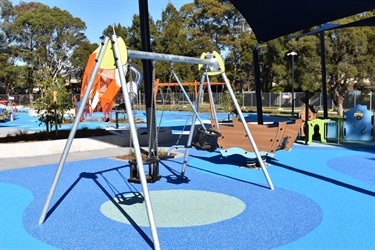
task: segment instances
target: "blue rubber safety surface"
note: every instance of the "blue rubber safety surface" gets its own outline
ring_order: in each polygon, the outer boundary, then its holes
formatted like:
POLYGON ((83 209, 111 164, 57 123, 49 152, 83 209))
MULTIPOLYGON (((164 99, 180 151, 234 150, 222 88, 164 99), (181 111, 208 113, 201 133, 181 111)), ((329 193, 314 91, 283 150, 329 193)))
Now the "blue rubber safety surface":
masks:
MULTIPOLYGON (((155 125, 162 127, 171 127, 177 131, 181 131, 187 123, 185 130, 188 130, 193 116, 193 112, 160 111, 156 111, 157 124, 155 125)), ((19 130, 36 132, 41 131, 45 131, 45 126, 38 121, 38 117, 28 115, 27 110, 24 110, 24 112, 20 112, 16 118, 12 121, 0 122, 0 128, 14 128, 19 130)), ((88 129, 107 128, 116 127, 115 122, 105 122, 102 120, 103 112, 94 112, 91 118, 88 118, 84 121, 79 123, 78 129, 86 128, 88 129)), ((264 114, 264 122, 270 122, 283 121, 287 120, 286 118, 272 117, 264 114)), ((140 110, 135 112, 135 119, 146 122, 146 115, 145 111, 140 110)), ((247 122, 256 122, 257 118, 256 114, 250 113, 243 113, 244 117, 247 122)), ((199 117, 201 121, 209 123, 211 115, 207 113, 200 113, 199 117)), ((217 120, 228 120, 228 114, 226 113, 217 113, 217 120)), ((58 128, 62 130, 70 130, 73 124, 63 124, 58 128)), ((120 128, 121 127, 129 128, 128 124, 119 123, 120 128)), ((138 127, 146 127, 146 123, 137 124, 138 127)), ((119 114, 119 118, 124 118, 124 114, 119 114)), ((115 112, 112 112, 112 118, 115 119, 115 112)), ((196 122, 200 122, 198 118, 196 122)))
MULTIPOLYGON (((270 190, 262 170, 243 168, 248 159, 235 155, 223 158, 218 151, 212 153, 191 149, 184 179, 179 178, 183 157, 160 161, 160 181, 148 185, 152 204, 158 205, 156 198, 163 194, 163 209, 154 208, 156 227, 159 218, 163 218, 163 226, 157 228, 161 249, 168 249, 375 249, 375 146, 337 147, 319 147, 294 144, 292 151, 277 151, 274 158, 267 159, 267 169, 276 190, 270 190)), ((101 158, 66 163, 54 195, 44 224, 37 225, 57 166, 53 164, 37 167, 0 171, 0 246, 1 250, 14 249, 152 249, 153 243, 150 227, 142 224, 137 214, 132 213, 132 207, 143 203, 141 185, 129 182, 129 162, 112 158, 101 158), (114 219, 112 212, 124 217, 127 223, 114 219), (104 213, 104 208, 111 203, 112 207, 104 213)))
MULTIPOLYGON (((218 152, 208 153, 191 149, 185 179, 178 178, 181 168, 182 158, 163 160, 160 165, 161 181, 148 185, 152 199, 152 191, 205 191, 233 197, 243 202, 246 206, 242 212, 231 218, 196 226, 170 226, 157 228, 162 249, 357 249, 375 249, 375 189, 374 184, 367 181, 374 179, 375 147, 360 148, 327 148, 295 145, 291 152, 278 151, 275 158, 268 160, 268 171, 275 186, 274 191, 268 189, 262 171, 238 167, 246 164, 246 159, 234 156, 223 158, 218 152), (340 164, 337 171, 336 161, 340 164)), ((5 171, 0 171, 1 202, 0 245, 2 249, 108 249, 152 249, 152 238, 150 228, 136 224, 137 218, 129 218, 126 207, 142 201, 124 203, 121 207, 118 197, 138 197, 142 190, 139 184, 129 183, 129 166, 127 161, 105 158, 66 163, 49 210, 47 220, 39 227, 38 222, 56 167, 52 165, 5 171), (101 212, 101 206, 111 200, 115 208, 132 223, 126 224, 112 219, 101 212)), ((175 202, 166 205, 171 207, 161 212, 168 215, 169 211, 182 210, 184 216, 194 216, 194 202, 206 203, 209 199, 203 200, 198 196, 190 200, 192 206, 186 206, 186 202, 175 202)), ((221 205, 222 211, 210 203, 212 207, 203 205, 207 213, 217 213, 218 219, 226 209, 233 209, 232 204, 221 205)), ((187 219, 182 215, 181 221, 187 219)))

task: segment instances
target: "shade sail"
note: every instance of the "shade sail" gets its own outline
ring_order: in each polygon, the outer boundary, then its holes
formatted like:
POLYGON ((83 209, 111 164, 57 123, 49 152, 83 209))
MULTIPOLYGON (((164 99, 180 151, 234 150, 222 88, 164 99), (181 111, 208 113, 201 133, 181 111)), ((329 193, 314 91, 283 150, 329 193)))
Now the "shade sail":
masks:
POLYGON ((353 22, 342 25, 338 24, 328 23, 324 24, 320 27, 319 28, 303 34, 293 37, 291 38, 297 38, 322 32, 335 29, 339 29, 346 28, 355 27, 374 26, 375 28, 375 16, 372 17, 368 18, 367 18, 353 22))
POLYGON ((255 33, 258 43, 262 43, 295 32, 328 22, 363 12, 375 9, 375 0, 229 0, 239 11, 247 21, 255 33))

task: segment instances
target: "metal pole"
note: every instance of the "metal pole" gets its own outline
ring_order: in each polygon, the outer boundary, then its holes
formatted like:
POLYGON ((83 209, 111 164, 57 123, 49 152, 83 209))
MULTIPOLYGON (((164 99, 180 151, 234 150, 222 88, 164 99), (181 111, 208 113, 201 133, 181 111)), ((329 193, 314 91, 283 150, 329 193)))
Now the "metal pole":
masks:
POLYGON ((108 45, 109 38, 105 36, 104 42, 102 42, 102 46, 99 52, 98 57, 91 75, 83 97, 81 101, 82 104, 79 109, 74 121, 72 128, 70 132, 66 143, 57 169, 48 195, 39 220, 39 225, 43 224, 45 220, 47 212, 58 182, 67 157, 77 129, 82 115, 85 108, 85 103, 87 103, 90 92, 92 88, 93 84, 101 63, 107 47, 108 45))
POLYGON ((199 121, 202 125, 205 131, 207 131, 207 129, 205 127, 203 122, 199 116, 197 111, 194 106, 189 97, 183 86, 178 77, 175 73, 173 70, 173 72, 174 76, 178 83, 184 95, 187 99, 188 102, 199 121))
POLYGON ((218 60, 214 58, 197 58, 185 56, 180 56, 171 54, 167 54, 151 52, 140 51, 128 50, 128 57, 131 58, 140 59, 153 60, 171 62, 176 62, 194 64, 206 64, 209 66, 215 64, 218 60))
POLYGON ((305 129, 305 142, 306 146, 308 144, 309 136, 309 124, 308 126, 309 120, 309 104, 308 93, 306 90, 305 95, 305 124, 304 128, 301 129, 305 129))
POLYGON ((159 241, 153 213, 147 184, 147 180, 145 175, 143 163, 138 139, 137 130, 135 124, 135 120, 131 111, 131 104, 127 89, 125 76, 122 65, 120 52, 117 43, 117 39, 116 35, 112 35, 112 41, 113 45, 114 53, 119 74, 123 93, 125 106, 127 111, 132 141, 134 148, 138 170, 139 175, 143 192, 144 199, 146 207, 148 218, 154 242, 154 249, 160 249, 160 245, 159 241))
MULTIPOLYGON (((153 149, 150 150, 157 153, 157 146, 155 142, 156 129, 156 125, 154 121, 156 121, 156 114, 152 111, 152 107, 155 107, 153 95, 152 71, 152 62, 147 60, 142 60, 143 65, 145 93, 146 117, 148 134, 150 138, 150 145, 154 145, 153 149)), ((142 50, 147 52, 151 51, 150 40, 149 25, 149 21, 148 0, 139 0, 139 5, 141 37, 141 42, 142 50)))
POLYGON ((253 148, 255 155, 256 155, 262 170, 265 176, 271 190, 274 190, 274 187, 268 173, 263 161, 261 157, 255 142, 247 125, 246 121, 238 104, 235 96, 225 73, 222 73, 222 76, 229 92, 231 96, 233 102, 235 106, 242 123, 250 142, 253 148))
POLYGON ((294 118, 294 104, 295 100, 294 93, 294 55, 292 55, 292 118, 294 118))
MULTIPOLYGON (((198 114, 194 113, 192 119, 190 131, 187 143, 187 147, 185 153, 182 167, 181 174, 180 173, 181 178, 183 178, 186 170, 186 167, 188 159, 189 153, 191 146, 194 132, 197 115, 198 114)), ((198 94, 196 101, 196 109, 197 111, 199 110, 199 106, 202 90, 203 92, 204 80, 205 77, 203 73, 201 79, 198 94)))
POLYGON ((260 71, 258 53, 258 45, 254 45, 252 49, 253 53, 254 74, 255 82, 256 103, 257 111, 257 116, 258 124, 263 124, 263 120, 262 103, 261 87, 260 76, 260 71))
POLYGON ((292 56, 292 118, 294 118, 294 104, 295 100, 294 93, 294 56, 298 54, 297 53, 293 51, 289 53, 288 52, 287 56, 292 56))
POLYGON ((327 91, 326 72, 326 67, 325 50, 325 46, 324 31, 320 32, 320 44, 321 58, 322 76, 322 85, 323 101, 323 105, 324 119, 328 119, 328 108, 327 91))

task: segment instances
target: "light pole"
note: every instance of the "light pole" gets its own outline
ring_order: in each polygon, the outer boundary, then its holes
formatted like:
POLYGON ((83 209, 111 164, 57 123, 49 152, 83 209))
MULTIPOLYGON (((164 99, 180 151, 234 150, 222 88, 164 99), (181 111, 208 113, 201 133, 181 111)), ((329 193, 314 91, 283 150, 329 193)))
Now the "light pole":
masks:
POLYGON ((298 54, 297 53, 293 51, 289 53, 288 52, 287 56, 292 56, 292 118, 294 118, 294 109, 295 103, 294 105, 295 100, 294 95, 294 56, 298 54))

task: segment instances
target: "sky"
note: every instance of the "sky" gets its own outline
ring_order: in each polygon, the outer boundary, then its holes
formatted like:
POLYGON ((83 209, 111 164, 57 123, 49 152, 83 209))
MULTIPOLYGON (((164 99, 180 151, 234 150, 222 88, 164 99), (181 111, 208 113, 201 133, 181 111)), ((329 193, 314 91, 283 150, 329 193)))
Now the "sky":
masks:
MULTIPOLYGON (((104 29, 109 25, 121 23, 121 25, 126 27, 131 26, 133 14, 139 15, 139 9, 138 0, 34 0, 33 2, 39 2, 52 7, 57 7, 70 13, 73 17, 77 17, 86 23, 86 30, 85 34, 91 43, 101 43, 100 37, 104 29)), ((149 12, 152 17, 155 21, 161 19, 161 14, 170 1, 178 11, 182 5, 193 2, 193 0, 148 0, 149 12)), ((11 0, 14 6, 22 2, 19 0, 11 0)), ((23 0, 23 2, 32 2, 28 0, 23 0)))

